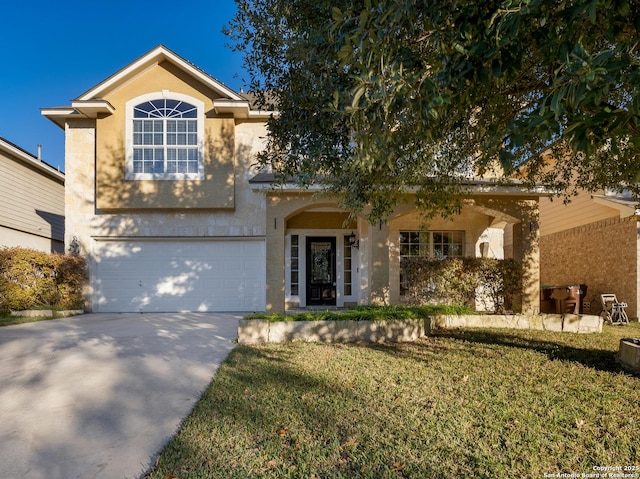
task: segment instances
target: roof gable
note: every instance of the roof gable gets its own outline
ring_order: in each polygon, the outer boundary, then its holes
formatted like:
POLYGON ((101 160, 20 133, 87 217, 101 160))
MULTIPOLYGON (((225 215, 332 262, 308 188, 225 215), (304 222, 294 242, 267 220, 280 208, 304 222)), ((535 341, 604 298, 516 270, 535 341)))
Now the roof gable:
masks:
POLYGON ((245 94, 239 94, 169 49, 163 45, 159 45, 151 50, 72 101, 70 106, 47 108, 41 108, 41 114, 64 130, 66 120, 76 118, 97 118, 101 115, 108 116, 115 112, 115 108, 105 98, 117 89, 162 63, 168 63, 216 94, 217 98, 212 99, 215 111, 220 114, 232 114, 234 118, 264 120, 273 115, 277 115, 278 111, 266 111, 256 110, 252 97, 245 94))
POLYGON ((154 48, 100 83, 79 96, 73 101, 80 102, 104 98, 104 96, 119 86, 152 67, 162 62, 166 61, 171 63, 222 96, 232 100, 241 101, 246 100, 237 93, 205 72, 178 55, 163 45, 159 45, 154 48))

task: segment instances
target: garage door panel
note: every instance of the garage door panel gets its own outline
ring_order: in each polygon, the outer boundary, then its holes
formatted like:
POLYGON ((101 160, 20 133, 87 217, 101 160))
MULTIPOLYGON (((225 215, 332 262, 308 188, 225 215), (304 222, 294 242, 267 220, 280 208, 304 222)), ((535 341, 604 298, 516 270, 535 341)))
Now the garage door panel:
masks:
POLYGON ((265 310, 265 249, 263 241, 189 241, 180 243, 168 241, 99 241, 95 243, 94 309, 102 312, 189 311, 238 311, 265 310))

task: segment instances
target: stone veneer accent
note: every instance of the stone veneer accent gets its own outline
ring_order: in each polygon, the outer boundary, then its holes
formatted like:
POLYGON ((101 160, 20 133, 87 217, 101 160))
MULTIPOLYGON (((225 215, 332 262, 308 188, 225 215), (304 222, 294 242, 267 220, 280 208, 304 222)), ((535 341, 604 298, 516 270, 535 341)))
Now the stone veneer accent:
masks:
POLYGON ((615 359, 627 370, 636 374, 640 374, 640 340, 631 338, 620 339, 619 348, 619 352, 615 359))
POLYGON ((497 328, 542 330, 560 332, 585 333, 602 333, 603 320, 600 316, 594 315, 556 314, 549 314, 531 315, 517 314, 515 315, 442 315, 432 318, 431 327, 435 329, 458 328, 497 328))
POLYGON ((541 315, 440 315, 432 318, 378 321, 283 321, 273 322, 258 319, 240 320, 238 327, 238 343, 243 344, 278 343, 292 341, 321 342, 352 342, 356 341, 381 343, 386 342, 403 342, 414 341, 422 337, 431 335, 431 329, 464 328, 495 328, 544 330, 560 332, 587 333, 602 333, 603 319, 595 315, 575 315, 543 314, 541 315))
POLYGON ((638 254, 637 250, 638 238, 638 227, 636 218, 625 218, 613 217, 608 219, 540 237, 540 285, 560 285, 587 284, 586 300, 597 303, 599 309, 599 294, 612 293, 616 294, 619 301, 627 302, 629 306, 627 312, 630 318, 638 317, 638 254))
POLYGON ((400 342, 413 341, 430 334, 430 318, 420 319, 392 320, 384 321, 286 321, 270 322, 266 320, 240 320, 238 327, 238 343, 243 344, 276 343, 292 341, 321 342, 352 342, 357 341, 381 343, 386 342, 400 342))

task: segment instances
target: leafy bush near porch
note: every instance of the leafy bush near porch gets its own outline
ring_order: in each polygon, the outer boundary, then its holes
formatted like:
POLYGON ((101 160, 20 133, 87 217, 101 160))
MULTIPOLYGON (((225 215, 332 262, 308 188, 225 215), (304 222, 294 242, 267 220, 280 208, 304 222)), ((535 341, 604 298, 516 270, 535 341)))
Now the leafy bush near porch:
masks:
POLYGON ((25 248, 2 248, 0 252, 0 311, 35 309, 45 306, 60 310, 69 309, 77 309, 82 307, 82 291, 85 280, 85 260, 79 257, 43 252, 25 248))
POLYGON ((244 319, 266 319, 271 322, 282 321, 342 321, 346 320, 357 321, 380 321, 394 319, 408 319, 423 318, 441 314, 472 314, 473 312, 470 308, 458 305, 432 305, 398 306, 359 306, 345 310, 321 311, 309 311, 283 314, 255 313, 247 315, 244 319))
POLYGON ((475 305, 477 295, 485 302, 485 306, 493 305, 493 311, 500 312, 513 310, 521 290, 521 268, 519 263, 510 259, 502 260, 487 258, 457 258, 435 259, 424 257, 409 257, 401 259, 402 292, 410 304, 434 303, 475 305))

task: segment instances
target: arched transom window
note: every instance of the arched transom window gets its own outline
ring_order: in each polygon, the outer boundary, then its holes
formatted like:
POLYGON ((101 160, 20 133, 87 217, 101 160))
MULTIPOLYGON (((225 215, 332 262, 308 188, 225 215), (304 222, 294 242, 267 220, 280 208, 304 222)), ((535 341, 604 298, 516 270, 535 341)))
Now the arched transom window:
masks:
POLYGON ((184 179, 201 179, 203 175, 202 146, 203 121, 202 104, 198 100, 175 94, 169 96, 164 92, 165 97, 156 98, 139 102, 133 100, 127 103, 129 141, 127 173, 127 179, 179 180, 184 179))

